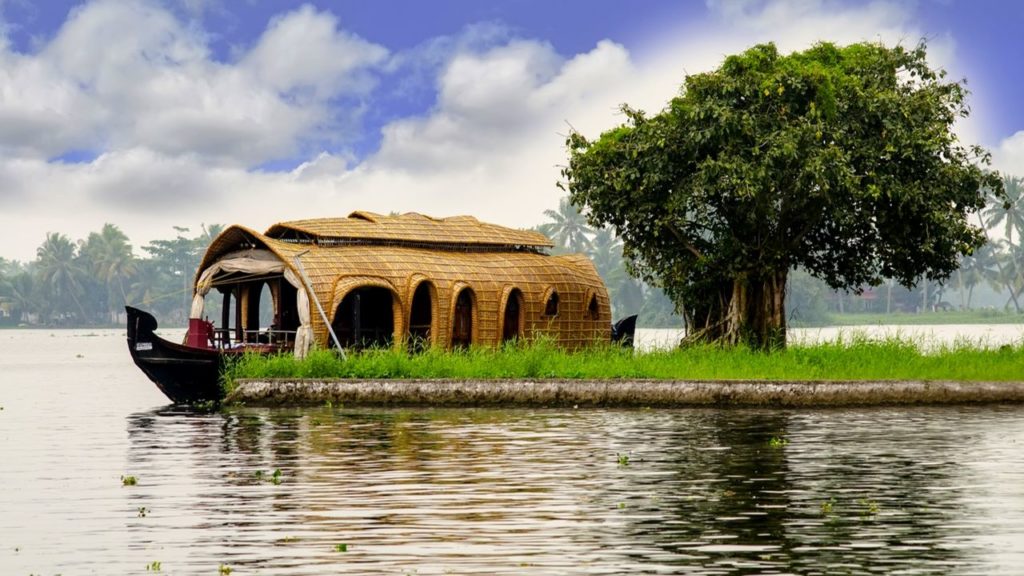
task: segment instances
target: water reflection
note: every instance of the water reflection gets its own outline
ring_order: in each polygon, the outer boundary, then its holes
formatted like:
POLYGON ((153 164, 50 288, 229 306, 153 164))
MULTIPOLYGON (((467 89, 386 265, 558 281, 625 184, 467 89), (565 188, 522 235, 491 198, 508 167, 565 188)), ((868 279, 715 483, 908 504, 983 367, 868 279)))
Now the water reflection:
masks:
POLYGON ((155 512, 132 523, 135 547, 165 550, 165 565, 198 571, 223 563, 265 574, 354 573, 615 573, 759 574, 764 573, 1010 573, 1023 560, 1019 546, 992 557, 992 545, 1010 531, 1024 531, 1020 494, 1003 483, 1021 486, 1024 464, 1013 444, 1023 437, 1018 408, 875 409, 798 412, 747 410, 609 411, 432 410, 361 411, 327 407, 312 410, 236 409, 210 415, 175 409, 136 414, 129 419, 129 468, 146 473, 146 481, 131 491, 134 506, 151 508, 155 512), (1013 509, 995 534, 977 499, 984 506, 1013 509), (992 461, 999 462, 999 483, 977 472, 992 461))

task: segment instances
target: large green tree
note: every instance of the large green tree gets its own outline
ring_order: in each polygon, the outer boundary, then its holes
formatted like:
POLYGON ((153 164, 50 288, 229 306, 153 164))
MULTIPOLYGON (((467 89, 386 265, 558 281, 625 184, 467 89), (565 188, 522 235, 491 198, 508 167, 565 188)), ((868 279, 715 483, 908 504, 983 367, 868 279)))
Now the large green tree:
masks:
POLYGON ((960 144, 952 125, 968 113, 965 87, 928 66, 924 44, 911 49, 864 43, 841 47, 823 42, 808 50, 784 56, 770 43, 727 58, 718 70, 686 77, 681 93, 653 117, 623 105, 627 122, 591 141, 575 131, 568 136, 569 165, 562 170, 562 185, 595 225, 612 224, 636 270, 661 287, 685 313, 694 336, 729 343, 746 342, 759 348, 785 345, 785 287, 788 272, 798 265, 835 289, 858 289, 892 278, 909 287, 921 278, 942 280, 957 268, 959 257, 984 243, 981 231, 967 222, 967 215, 984 207, 983 187, 1002 190, 998 175, 982 170, 990 155, 979 147, 960 144))

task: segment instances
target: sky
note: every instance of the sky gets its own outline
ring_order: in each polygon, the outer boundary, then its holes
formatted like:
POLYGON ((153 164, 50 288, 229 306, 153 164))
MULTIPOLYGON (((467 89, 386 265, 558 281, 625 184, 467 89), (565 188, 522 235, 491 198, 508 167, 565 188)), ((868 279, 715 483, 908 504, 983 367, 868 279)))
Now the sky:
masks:
POLYGON ((62 232, 77 241, 109 222, 121 227, 139 249, 152 239, 174 237, 178 225, 197 235, 203 223, 241 224, 260 230, 283 220, 346 215, 355 210, 417 212, 435 216, 466 214, 507 226, 528 227, 544 221, 543 210, 558 207, 560 168, 566 162, 565 135, 573 129, 591 138, 623 122, 621 103, 656 113, 677 93, 686 75, 715 69, 727 56, 762 42, 775 42, 784 53, 804 49, 822 40, 843 44, 867 40, 912 46, 925 39, 931 63, 968 82, 972 115, 956 127, 962 141, 990 149, 996 169, 1024 176, 1024 2, 973 0, 691 0, 629 2, 605 0, 375 0, 294 2, 286 0, 0 0, 0 257, 30 261, 48 232, 62 232))

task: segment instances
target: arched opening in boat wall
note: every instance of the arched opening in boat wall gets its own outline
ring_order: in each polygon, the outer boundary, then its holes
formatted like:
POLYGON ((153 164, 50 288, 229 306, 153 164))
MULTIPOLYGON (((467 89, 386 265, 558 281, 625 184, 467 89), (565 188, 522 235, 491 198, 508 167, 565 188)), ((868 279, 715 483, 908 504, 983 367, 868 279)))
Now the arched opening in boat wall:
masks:
POLYGON ((523 334, 524 316, 524 304, 522 292, 517 288, 512 288, 504 299, 501 321, 501 343, 522 339, 523 334))
POLYGON ((451 343, 452 348, 468 348, 474 342, 474 334, 476 310, 476 295, 470 287, 462 287, 457 293, 453 307, 451 343))
POLYGON ((557 318, 559 311, 560 297, 557 291, 550 287, 545 293, 544 300, 544 309, 543 316, 548 319, 557 318))
POLYGON ((227 347, 239 344, 273 344, 281 346, 293 345, 300 322, 297 304, 298 296, 297 289, 279 275, 250 280, 234 281, 229 274, 214 280, 221 285, 216 288, 222 295, 219 323, 215 329, 215 342, 218 346, 227 347))
POLYGON ((598 300, 596 294, 590 293, 587 302, 587 317, 589 320, 596 321, 600 320, 600 312, 598 300))
POLYGON ((423 280, 416 287, 411 301, 408 325, 409 346, 411 351, 416 352, 425 350, 432 342, 434 315, 433 311, 435 307, 436 297, 436 289, 430 281, 423 280))
POLYGON ((269 341, 263 330, 268 329, 273 317, 274 312, 277 308, 277 303, 274 297, 270 286, 271 280, 255 280, 241 284, 244 296, 243 308, 245 320, 243 328, 244 341, 250 343, 269 341))
POLYGON ((273 285, 269 282, 264 282, 259 292, 258 299, 258 321, 257 325, 261 330, 268 329, 273 325, 277 324, 275 317, 275 312, 279 307, 277 299, 275 294, 277 285, 273 285))
MULTIPOLYGON (((209 251, 203 261, 209 263, 197 276, 190 317, 189 333, 186 338, 191 346, 228 348, 248 344, 272 344, 276 349, 284 350, 298 343, 298 332, 303 323, 304 314, 300 313, 300 307, 306 307, 304 289, 299 288, 300 281, 278 256, 266 249, 249 247, 245 249, 222 253, 213 260, 209 251), (219 306, 215 303, 207 309, 205 297, 213 289, 222 295, 219 306), (220 322, 216 325, 203 315, 207 312, 220 322)), ((303 354, 307 348, 303 345, 296 353, 303 354)))
POLYGON ((391 290, 380 286, 362 286, 350 290, 339 303, 334 313, 332 327, 342 347, 347 348, 362 349, 375 347, 386 348, 393 344, 395 329, 394 310, 396 300, 391 290))
POLYGON ((218 327, 215 331, 217 340, 220 346, 229 347, 232 341, 238 341, 238 336, 237 332, 241 329, 240 322, 240 317, 238 305, 238 285, 234 286, 218 286, 217 290, 222 294, 221 317, 220 323, 218 327))

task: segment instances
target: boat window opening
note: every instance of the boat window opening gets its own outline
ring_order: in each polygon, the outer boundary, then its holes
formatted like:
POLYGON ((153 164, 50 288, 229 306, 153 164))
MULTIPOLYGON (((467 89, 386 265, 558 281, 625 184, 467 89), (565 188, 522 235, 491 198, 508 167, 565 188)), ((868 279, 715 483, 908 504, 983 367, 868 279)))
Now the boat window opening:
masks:
POLYGON ((420 283, 414 293, 410 310, 409 331, 409 340, 410 350, 414 353, 422 352, 429 346, 430 340, 433 316, 432 312, 434 287, 430 282, 425 281, 420 283))
POLYGON ((207 298, 211 305, 207 309, 207 316, 218 319, 212 331, 213 347, 223 349, 249 345, 272 346, 283 351, 294 345, 296 334, 301 322, 298 314, 297 289, 280 276, 264 276, 254 279, 250 276, 245 281, 230 283, 219 277, 214 289, 221 294, 221 298, 207 298))
POLYGON ((513 289, 510 293, 508 297, 503 315, 502 332, 502 342, 514 341, 521 338, 522 334, 522 325, 523 299, 522 292, 518 289, 513 289))
POLYGON ((472 343, 472 334, 473 312, 475 305, 475 296, 471 288, 465 288, 460 291, 456 301, 453 318, 451 343, 453 348, 468 348, 472 343))
POLYGON ((220 326, 215 331, 215 340, 218 347, 226 348, 231 346, 232 342, 232 322, 236 315, 237 301, 233 296, 233 290, 230 288, 217 288, 223 293, 223 300, 220 326))
POLYGON ((243 296, 240 300, 244 312, 242 324, 242 341, 248 343, 254 343, 258 341, 259 333, 259 317, 260 313, 261 283, 246 283, 240 287, 243 296))
POLYGON ((234 315, 233 326, 234 332, 233 336, 236 346, 245 342, 245 325, 246 321, 245 314, 247 301, 243 299, 246 295, 243 291, 242 287, 237 285, 233 287, 233 299, 235 303, 234 310, 234 315))
POLYGON ((557 292, 552 292, 548 298, 545 304, 545 310, 544 315, 548 317, 553 317, 557 316, 558 312, 559 300, 559 296, 557 292))
POLYGON ((258 300, 249 304, 250 319, 246 333, 247 341, 282 348, 288 348, 294 345, 295 336, 299 325, 296 288, 281 278, 276 276, 250 286, 250 295, 258 294, 258 300))
POLYGON ((254 340, 263 344, 271 343, 272 331, 277 328, 278 323, 275 317, 278 306, 273 294, 271 283, 276 281, 265 281, 250 288, 250 294, 255 296, 256 300, 250 303, 250 314, 253 321, 249 321, 247 334, 250 341, 254 340))
MULTIPOLYGON (((335 311, 332 327, 342 347, 355 349, 378 348, 387 348, 391 346, 394 336, 394 297, 389 289, 378 287, 364 287, 352 290, 343 299, 335 311)), ((331 347, 335 346, 332 340, 331 347)))
POLYGON ((243 342, 242 325, 242 316, 241 295, 239 287, 235 286, 231 288, 232 299, 231 297, 231 309, 232 315, 226 328, 230 329, 231 339, 235 344, 243 342))
POLYGON ((596 295, 591 295, 588 306, 587 312, 589 319, 595 321, 600 319, 599 309, 598 302, 596 295))
POLYGON ((301 324, 298 311, 297 300, 298 289, 287 281, 284 281, 279 283, 278 310, 279 329, 285 332, 293 335, 298 329, 301 324))

